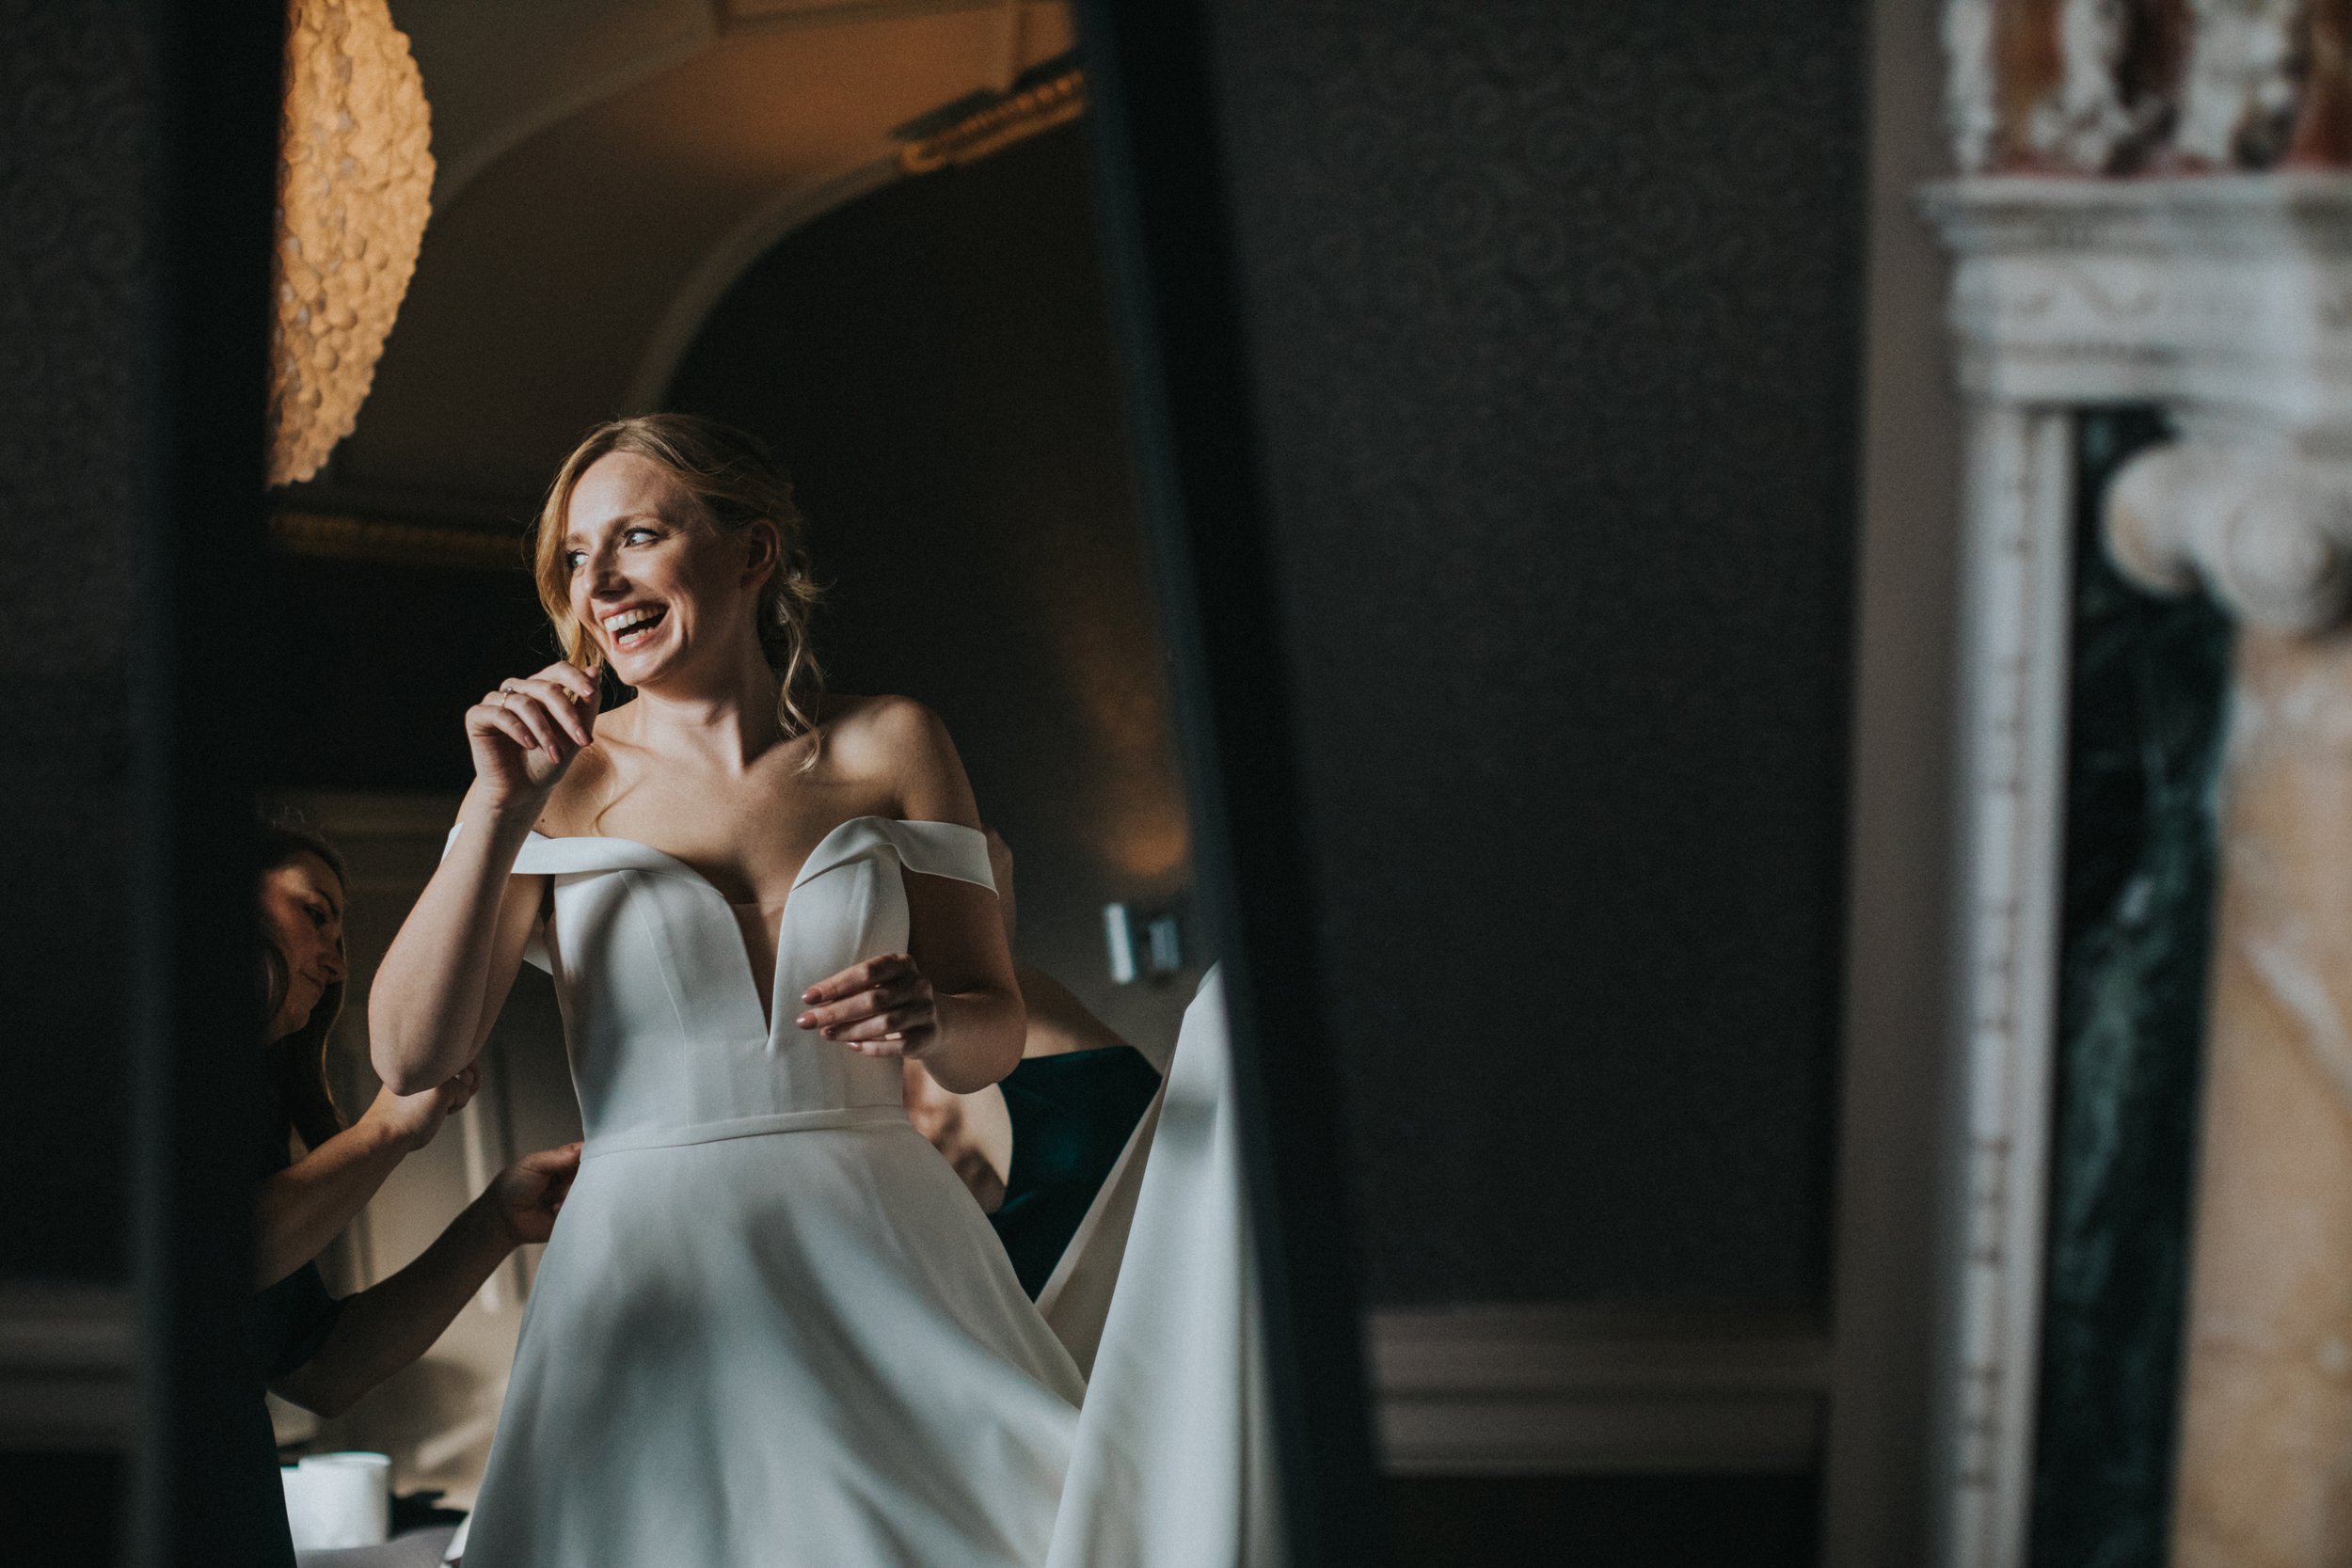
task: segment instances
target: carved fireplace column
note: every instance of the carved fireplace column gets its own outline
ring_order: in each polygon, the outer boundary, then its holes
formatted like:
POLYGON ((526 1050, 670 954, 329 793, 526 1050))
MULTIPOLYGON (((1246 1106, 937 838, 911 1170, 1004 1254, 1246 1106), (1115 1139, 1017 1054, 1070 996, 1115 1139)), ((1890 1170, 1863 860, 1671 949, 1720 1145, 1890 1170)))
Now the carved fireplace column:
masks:
MULTIPOLYGON (((2352 466, 2342 428, 2282 440, 2192 431, 2180 443, 2141 455, 2117 477, 2105 515, 2117 563, 2152 589, 2180 591, 2202 582, 2239 621, 2220 814, 2220 872, 2173 1521, 2173 1562, 2181 1568, 2314 1568, 2352 1561, 2352 634, 2344 619, 2352 571, 2352 466)), ((2339 291, 2322 307, 2340 315, 2350 299, 2339 291)))

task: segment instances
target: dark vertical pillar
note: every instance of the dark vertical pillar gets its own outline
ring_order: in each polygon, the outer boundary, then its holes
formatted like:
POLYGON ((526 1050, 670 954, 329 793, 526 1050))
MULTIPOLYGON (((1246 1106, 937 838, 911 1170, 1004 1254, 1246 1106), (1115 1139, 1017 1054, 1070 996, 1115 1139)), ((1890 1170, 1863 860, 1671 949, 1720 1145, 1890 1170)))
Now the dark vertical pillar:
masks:
POLYGON ((9 893, 0 938, 10 1042, 0 1127, 0 1287, 121 1291, 138 1301, 139 1430, 105 1437, 81 1403, 56 1412, 56 1428, 98 1448, 0 1456, 0 1511, 16 1547, 49 1561, 228 1562, 252 1560, 222 1521, 221 1422, 252 1402, 235 1385, 248 1293, 249 1199, 228 1154, 254 1085, 251 874, 240 828, 250 818, 248 672, 238 651, 257 615, 268 253, 282 20, 276 3, 218 7, 183 0, 19 0, 0 4, 0 531, 8 546, 0 592, 0 735, 11 780, 0 869, 9 893))
POLYGON ((252 1411, 244 1327, 252 1294, 247 1122, 258 1101, 251 836, 260 719, 253 701, 262 595, 269 269, 284 18, 280 5, 153 0, 163 149, 150 239, 157 266, 157 341, 144 520, 138 713, 137 1273, 145 1403, 133 1530, 135 1560, 159 1565, 250 1564, 253 1510, 277 1506, 273 1475, 251 1476, 252 1452, 227 1438, 252 1411))

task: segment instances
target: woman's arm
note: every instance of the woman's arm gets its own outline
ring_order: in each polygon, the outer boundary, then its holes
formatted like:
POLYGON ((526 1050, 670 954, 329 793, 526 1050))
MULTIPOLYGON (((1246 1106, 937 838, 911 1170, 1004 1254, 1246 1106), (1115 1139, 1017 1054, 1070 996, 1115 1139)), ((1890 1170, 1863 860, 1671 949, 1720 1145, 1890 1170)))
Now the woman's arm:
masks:
POLYGON ((478 1070, 469 1068, 425 1093, 402 1097, 385 1089, 359 1121, 263 1182, 257 1203, 257 1289, 266 1289, 320 1255, 364 1206, 404 1157, 429 1143, 445 1118, 468 1103, 478 1086, 478 1070))
POLYGON ((371 987, 369 1015, 372 1058, 380 1078, 398 1092, 413 1093, 450 1076, 477 1054, 510 989, 545 895, 547 878, 512 876, 516 856, 550 794, 590 738, 600 694, 594 679, 561 661, 526 679, 510 680, 466 712, 465 728, 476 775, 459 812, 460 831, 389 949, 371 987))
MULTIPOLYGON (((1001 1080, 1019 1061, 1025 1031, 1025 1012, 994 896, 988 889, 948 878, 917 874, 904 878, 910 912, 909 951, 853 966, 804 991, 799 1023, 870 1055, 914 1057, 950 1093, 970 1093, 1001 1080)), ((968 780, 946 727, 927 707, 907 698, 874 699, 836 740, 843 763, 887 779, 900 817, 978 827, 979 818, 968 780)))
POLYGON ((578 1165, 579 1145, 529 1155, 501 1173, 414 1262, 376 1286, 347 1298, 320 1352, 272 1386, 281 1397, 323 1416, 338 1416, 370 1389, 425 1353, 501 1261, 522 1242, 546 1240, 578 1165))
POLYGON ((461 807, 457 835, 393 941, 370 987, 368 1023, 372 1064, 388 1087, 405 1094, 450 1077, 477 1055, 513 984, 545 895, 547 878, 513 875, 512 868, 536 815, 501 809, 477 784, 461 807))

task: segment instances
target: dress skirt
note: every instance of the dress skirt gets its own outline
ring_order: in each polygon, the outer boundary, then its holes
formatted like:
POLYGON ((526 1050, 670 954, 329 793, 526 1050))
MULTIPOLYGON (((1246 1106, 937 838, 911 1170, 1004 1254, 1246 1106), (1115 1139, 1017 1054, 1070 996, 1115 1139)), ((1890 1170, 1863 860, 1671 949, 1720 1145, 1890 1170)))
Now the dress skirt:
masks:
POLYGON ((951 1169, 900 1115, 884 1111, 851 1123, 602 1151, 584 1161, 535 1279, 465 1568, 1035 1568, 1046 1556, 1084 1386, 1073 1360, 1031 1307, 1000 1243, 951 1169))

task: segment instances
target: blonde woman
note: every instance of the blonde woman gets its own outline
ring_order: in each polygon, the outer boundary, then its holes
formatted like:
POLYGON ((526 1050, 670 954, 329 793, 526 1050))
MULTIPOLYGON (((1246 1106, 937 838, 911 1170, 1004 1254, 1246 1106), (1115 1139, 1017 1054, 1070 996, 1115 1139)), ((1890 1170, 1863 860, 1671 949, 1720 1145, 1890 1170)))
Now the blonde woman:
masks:
POLYGON ((381 967, 371 996, 375 1067, 397 1090, 441 1083, 473 1059, 527 956, 555 976, 587 1135, 583 1161, 542 1264, 468 1545, 468 1568, 890 1564, 979 1568, 1043 1560, 1083 1385, 956 1175, 907 1121, 900 1064, 912 1058, 952 1092, 992 1085, 1019 1060, 1025 1026, 973 797, 952 743, 933 715, 906 698, 828 696, 807 640, 815 591, 789 486, 749 437, 700 419, 655 415, 599 427, 560 467, 538 524, 537 580, 566 659, 486 695, 464 719, 476 773, 444 859, 381 967), (600 712, 602 671, 636 696, 600 712))

